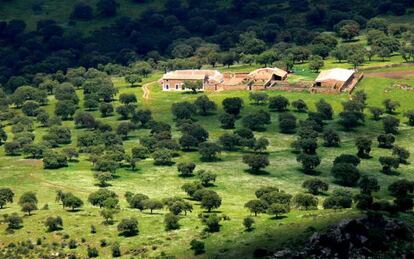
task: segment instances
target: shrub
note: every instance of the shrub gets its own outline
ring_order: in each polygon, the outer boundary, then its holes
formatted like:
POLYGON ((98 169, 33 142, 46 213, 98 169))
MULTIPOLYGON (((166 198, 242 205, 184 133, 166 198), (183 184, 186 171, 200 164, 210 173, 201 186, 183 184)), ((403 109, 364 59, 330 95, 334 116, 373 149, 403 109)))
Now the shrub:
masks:
POLYGON ((253 218, 249 216, 247 218, 246 216, 243 220, 243 224, 247 231, 251 231, 253 229, 253 225, 255 222, 253 218))
POLYGON ((193 239, 190 244, 191 248, 189 249, 193 250, 195 255, 199 255, 205 253, 205 251, 204 246, 205 248, 204 242, 194 239, 193 239))
POLYGON ((314 209, 317 208, 318 203, 318 199, 312 195, 310 194, 304 194, 298 193, 300 194, 296 194, 293 198, 293 202, 297 208, 306 210, 310 209, 314 209))
POLYGON ((350 208, 352 205, 352 195, 349 191, 343 190, 335 190, 330 197, 329 197, 324 200, 323 207, 326 209, 333 209, 346 208, 350 208))
POLYGON ((165 215, 164 220, 165 228, 167 231, 172 230, 179 229, 180 225, 179 224, 179 218, 178 216, 173 214, 174 213, 169 213, 165 215))

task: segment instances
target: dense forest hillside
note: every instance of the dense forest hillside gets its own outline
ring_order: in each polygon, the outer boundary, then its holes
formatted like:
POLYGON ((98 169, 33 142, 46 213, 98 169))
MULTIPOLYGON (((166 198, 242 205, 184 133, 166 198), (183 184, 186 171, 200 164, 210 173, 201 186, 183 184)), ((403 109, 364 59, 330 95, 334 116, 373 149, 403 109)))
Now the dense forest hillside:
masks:
MULTIPOLYGON (((305 0, 275 1, 260 0, 238 1, 182 1, 178 0, 158 1, 123 1, 107 0, 76 2, 68 1, 34 1, 12 0, 1 2, 0 13, 3 20, 0 24, 0 43, 2 59, 0 61, 0 82, 9 91, 13 91, 18 84, 31 80, 36 73, 50 73, 76 66, 95 67, 99 64, 115 63, 125 65, 138 60, 150 60, 157 62, 165 58, 174 58, 185 59, 195 56, 205 60, 193 59, 184 63, 188 66, 198 66, 204 63, 214 64, 220 59, 215 53, 225 52, 224 63, 232 62, 240 58, 240 54, 249 55, 259 54, 273 46, 280 56, 286 56, 286 49, 291 45, 304 46, 313 43, 323 43, 332 48, 332 44, 320 38, 320 31, 335 31, 346 39, 351 39, 367 26, 367 20, 378 15, 406 15, 413 6, 413 1, 406 0, 394 1, 309 1, 305 0), (22 74, 24 78, 13 78, 22 74)), ((370 28, 380 29, 385 25, 379 24, 370 28)), ((392 33, 401 33, 407 29, 398 29, 392 33)))

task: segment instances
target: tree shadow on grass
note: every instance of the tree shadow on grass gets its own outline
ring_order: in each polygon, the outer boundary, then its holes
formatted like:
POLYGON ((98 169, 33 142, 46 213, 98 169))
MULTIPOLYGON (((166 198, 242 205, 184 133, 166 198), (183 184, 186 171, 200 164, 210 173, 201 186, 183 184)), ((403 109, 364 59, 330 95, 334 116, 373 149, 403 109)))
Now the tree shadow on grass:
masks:
POLYGON ((382 173, 388 176, 397 176, 402 175, 400 173, 394 170, 393 170, 389 172, 383 172, 382 170, 382 173))
POLYGON ((65 210, 70 213, 74 213, 78 212, 83 211, 83 210, 79 208, 74 208, 76 209, 71 209, 65 210))
POLYGON ((274 216, 269 219, 274 220, 280 220, 286 218, 287 218, 287 216, 281 215, 277 216, 274 216))
POLYGON ((318 176, 322 174, 322 172, 314 170, 308 171, 309 170, 305 170, 301 168, 301 169, 298 170, 301 171, 303 174, 313 176, 318 176))
POLYGON ((270 173, 264 170, 254 170, 254 171, 250 169, 245 169, 244 171, 252 175, 263 176, 268 175, 266 176, 270 175, 270 173))
POLYGON ((142 214, 149 215, 155 215, 153 216, 158 215, 165 215, 161 212, 157 212, 153 211, 152 213, 150 212, 144 212, 146 211, 142 212, 142 214))

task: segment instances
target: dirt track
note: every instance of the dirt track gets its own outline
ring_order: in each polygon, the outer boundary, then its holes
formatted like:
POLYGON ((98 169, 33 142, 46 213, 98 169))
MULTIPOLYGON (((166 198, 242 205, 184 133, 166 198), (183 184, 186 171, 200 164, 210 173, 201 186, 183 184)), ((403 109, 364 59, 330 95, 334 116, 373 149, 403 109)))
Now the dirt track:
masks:
POLYGON ((143 90, 143 99, 149 99, 150 94, 150 90, 149 90, 148 86, 154 82, 151 82, 149 83, 144 84, 142 88, 143 90))
POLYGON ((413 76, 414 76, 414 70, 410 70, 406 71, 395 71, 385 72, 381 72, 365 73, 365 77, 372 78, 387 78, 398 79, 402 79, 406 77, 413 76))

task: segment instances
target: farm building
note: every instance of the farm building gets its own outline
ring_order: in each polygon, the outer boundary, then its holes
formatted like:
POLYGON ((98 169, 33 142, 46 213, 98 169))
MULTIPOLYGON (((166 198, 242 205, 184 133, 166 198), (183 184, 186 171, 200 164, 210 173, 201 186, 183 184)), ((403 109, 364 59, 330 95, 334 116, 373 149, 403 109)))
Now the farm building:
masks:
POLYGON ((288 74, 288 72, 278 68, 261 68, 254 71, 253 71, 246 76, 246 81, 249 81, 248 85, 251 87, 252 85, 257 86, 261 86, 264 88, 270 87, 274 83, 278 81, 282 81, 286 79, 288 74))
POLYGON ((261 68, 249 73, 225 73, 223 74, 216 70, 178 70, 169 72, 163 75, 159 82, 162 86, 163 91, 183 91, 190 90, 183 87, 183 86, 186 81, 198 81, 202 82, 202 88, 198 91, 203 91, 205 90, 210 91, 233 90, 261 90, 272 86, 277 82, 283 81, 287 78, 288 72, 277 68, 261 68))
POLYGON ((165 74, 163 76, 159 81, 162 85, 163 91, 181 91, 190 90, 183 87, 183 86, 186 81, 198 81, 202 82, 202 87, 199 91, 204 91, 206 87, 212 87, 217 88, 217 86, 223 82, 223 74, 216 70, 175 70, 177 71, 172 71, 165 74))
POLYGON ((314 88, 316 89, 321 88, 328 89, 339 92, 343 91, 346 88, 353 82, 355 76, 355 72, 354 70, 338 68, 333 68, 335 69, 326 70, 321 72, 316 79, 315 82, 314 88))

